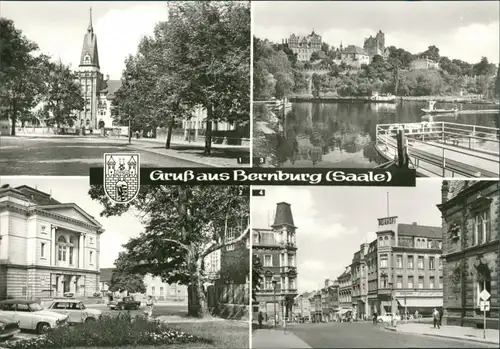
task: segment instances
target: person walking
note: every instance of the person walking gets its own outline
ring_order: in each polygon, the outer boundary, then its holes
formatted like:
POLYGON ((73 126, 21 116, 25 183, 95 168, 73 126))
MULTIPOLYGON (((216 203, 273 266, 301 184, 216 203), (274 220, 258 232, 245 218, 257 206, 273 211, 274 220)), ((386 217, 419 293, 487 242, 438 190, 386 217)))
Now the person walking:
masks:
POLYGON ((439 330, 440 326, 440 316, 439 311, 435 308, 434 307, 433 314, 433 320, 434 328, 436 328, 436 326, 439 330))
POLYGON ((378 315, 376 311, 373 315, 373 324, 377 324, 378 315))
POLYGON ((258 316, 259 329, 262 329, 263 316, 262 311, 259 311, 258 316))
POLYGON ((146 302, 146 305, 145 314, 148 319, 151 319, 153 314, 154 302, 153 297, 151 296, 149 296, 146 302))

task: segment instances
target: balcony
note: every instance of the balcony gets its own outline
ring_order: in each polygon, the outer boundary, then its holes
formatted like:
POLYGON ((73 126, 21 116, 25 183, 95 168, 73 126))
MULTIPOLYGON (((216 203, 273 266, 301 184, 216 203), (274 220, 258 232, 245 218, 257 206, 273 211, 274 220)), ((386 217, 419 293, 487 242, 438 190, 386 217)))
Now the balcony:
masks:
POLYGON ((293 266, 282 266, 284 267, 280 267, 280 273, 283 275, 290 274, 288 275, 293 275, 293 276, 297 275, 297 267, 293 266))

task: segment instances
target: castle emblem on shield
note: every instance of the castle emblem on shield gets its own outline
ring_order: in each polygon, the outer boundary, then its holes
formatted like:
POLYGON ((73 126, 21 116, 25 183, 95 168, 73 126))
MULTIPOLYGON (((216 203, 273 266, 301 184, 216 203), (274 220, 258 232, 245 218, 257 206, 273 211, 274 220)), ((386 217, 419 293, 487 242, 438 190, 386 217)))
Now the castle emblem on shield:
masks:
POLYGON ((119 153, 110 153, 108 154, 104 154, 104 189, 105 193, 110 200, 116 203, 124 204, 130 202, 138 195, 140 186, 140 175, 139 154, 119 153))

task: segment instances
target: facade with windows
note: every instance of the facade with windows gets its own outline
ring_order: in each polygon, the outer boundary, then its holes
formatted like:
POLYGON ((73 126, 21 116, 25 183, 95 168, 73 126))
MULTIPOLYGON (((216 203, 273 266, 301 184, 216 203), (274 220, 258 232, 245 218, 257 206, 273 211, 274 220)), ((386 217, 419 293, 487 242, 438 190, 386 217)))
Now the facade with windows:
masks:
POLYGON ((478 327, 483 326, 483 313, 480 308, 481 300, 479 295, 485 289, 490 295, 490 311, 486 312, 486 327, 497 329, 499 325, 498 283, 499 259, 499 181, 443 181, 442 188, 442 203, 438 206, 442 213, 443 220, 442 229, 444 264, 444 301, 443 320, 445 324, 478 327))
POLYGON ((310 61, 311 57, 314 52, 321 52, 322 40, 321 36, 314 32, 314 29, 309 35, 303 36, 292 34, 287 39, 283 40, 283 44, 287 44, 289 49, 291 49, 293 53, 297 55, 297 61, 310 61))
POLYGON ((187 303, 187 286, 183 285, 175 284, 170 284, 163 282, 161 278, 157 277, 147 274, 144 278, 144 283, 146 287, 146 296, 152 296, 155 300, 162 301, 166 301, 183 303, 187 303))
POLYGON ((297 289, 297 272, 296 255, 297 251, 296 240, 296 234, 297 226, 295 228, 290 204, 282 202, 277 204, 276 212, 273 223, 270 229, 253 229, 252 234, 252 253, 259 258, 263 267, 263 278, 259 292, 256 295, 256 300, 259 304, 259 310, 266 314, 269 319, 273 319, 276 314, 280 319, 284 316, 288 318, 291 317, 294 300, 298 294, 297 289))
POLYGON ((13 188, 8 186, 0 189, 0 300, 10 296, 17 298, 34 299, 63 296, 66 292, 79 296, 87 296, 99 291, 99 270, 100 236, 103 232, 101 224, 74 203, 60 203, 48 194, 27 186, 13 188))
POLYGON ((443 304, 442 294, 443 282, 442 245, 441 227, 426 226, 415 224, 397 224, 397 217, 379 218, 379 230, 377 234, 377 254, 378 266, 377 270, 378 290, 378 308, 372 310, 382 315, 386 313, 413 313, 418 310, 422 314, 432 313, 433 308, 441 308, 443 304))
POLYGON ((338 286, 339 312, 338 313, 341 318, 347 313, 352 311, 352 279, 351 268, 352 267, 348 266, 343 273, 339 276, 337 280, 338 286))

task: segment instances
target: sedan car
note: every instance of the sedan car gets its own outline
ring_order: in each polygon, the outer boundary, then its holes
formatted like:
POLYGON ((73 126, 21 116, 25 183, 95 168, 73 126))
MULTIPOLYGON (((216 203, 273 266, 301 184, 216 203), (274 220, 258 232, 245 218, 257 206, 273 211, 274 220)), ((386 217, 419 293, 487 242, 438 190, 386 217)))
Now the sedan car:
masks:
POLYGON ((0 340, 4 340, 12 337, 20 332, 19 324, 11 318, 4 316, 0 315, 0 340))
POLYGON ((59 300, 54 300, 47 309, 54 312, 68 316, 68 322, 72 324, 86 323, 98 320, 102 314, 101 310, 97 309, 88 308, 84 305, 82 301, 73 299, 63 299, 59 300))
POLYGON ((397 314, 386 313, 385 315, 382 315, 378 317, 377 321, 380 323, 391 323, 393 319, 397 321, 401 321, 401 316, 397 314))
POLYGON ((141 304, 140 302, 135 300, 133 296, 127 296, 120 299, 115 300, 108 303, 108 307, 111 309, 118 310, 138 310, 141 304))
POLYGON ((0 302, 0 316, 5 316, 12 319, 18 323, 20 329, 27 330, 35 330, 41 334, 46 332, 50 329, 65 325, 67 324, 68 316, 56 313, 56 312, 45 310, 41 305, 36 302, 31 300, 15 299, 5 300, 0 302))

